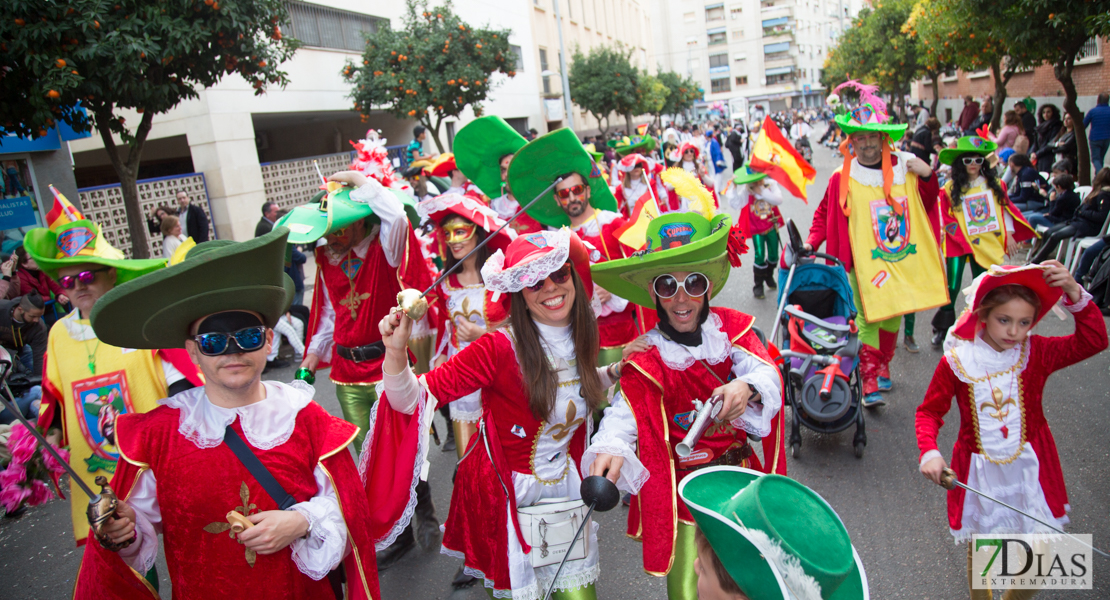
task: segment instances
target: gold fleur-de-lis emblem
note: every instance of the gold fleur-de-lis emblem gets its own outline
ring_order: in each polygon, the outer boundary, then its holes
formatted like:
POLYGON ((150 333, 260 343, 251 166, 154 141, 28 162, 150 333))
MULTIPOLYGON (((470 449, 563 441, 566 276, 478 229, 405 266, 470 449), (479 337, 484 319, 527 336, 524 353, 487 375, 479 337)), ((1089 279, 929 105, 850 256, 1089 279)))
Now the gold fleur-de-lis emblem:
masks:
POLYGON ((566 437, 578 426, 584 423, 584 418, 576 418, 577 414, 576 404, 572 400, 568 405, 565 416, 566 422, 554 425, 547 431, 555 441, 561 441, 566 437))
POLYGON ((357 311, 362 302, 370 297, 369 293, 356 294, 353 288, 345 298, 340 301, 340 304, 350 310, 352 320, 357 320, 357 311))
MULTIPOLYGON (((243 504, 236 506, 233 510, 245 516, 258 512, 256 504, 249 502, 249 490, 245 481, 241 483, 240 492, 240 500, 243 504)), ((236 539, 236 535, 231 529, 231 525, 225 521, 218 521, 206 525, 203 529, 206 533, 217 534, 228 532, 230 539, 236 539)), ((254 567, 257 556, 255 551, 249 548, 245 548, 245 559, 249 566, 254 567)))
POLYGON ((985 411, 989 416, 1002 422, 1009 414, 1009 409, 1005 407, 1012 405, 1016 407, 1017 405, 1016 401, 1011 397, 1003 401, 1003 395, 1000 389, 994 388, 992 395, 993 397, 991 402, 982 402, 979 406, 980 411, 988 410, 985 411), (989 411, 993 408, 994 412, 989 411))
POLYGON ((481 311, 470 306, 470 297, 466 295, 463 299, 458 310, 453 313, 453 316, 461 316, 465 319, 477 325, 481 325, 483 320, 481 311))

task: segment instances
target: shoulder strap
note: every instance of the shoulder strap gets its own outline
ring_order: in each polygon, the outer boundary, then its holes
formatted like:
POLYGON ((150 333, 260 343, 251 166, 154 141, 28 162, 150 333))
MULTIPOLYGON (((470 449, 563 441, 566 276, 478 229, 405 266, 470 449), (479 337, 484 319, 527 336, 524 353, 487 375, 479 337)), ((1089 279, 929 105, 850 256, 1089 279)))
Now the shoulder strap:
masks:
POLYGON ((280 510, 286 510, 297 503, 295 498, 287 492, 254 453, 250 447, 229 424, 225 431, 224 442, 231 450, 279 507, 280 510))

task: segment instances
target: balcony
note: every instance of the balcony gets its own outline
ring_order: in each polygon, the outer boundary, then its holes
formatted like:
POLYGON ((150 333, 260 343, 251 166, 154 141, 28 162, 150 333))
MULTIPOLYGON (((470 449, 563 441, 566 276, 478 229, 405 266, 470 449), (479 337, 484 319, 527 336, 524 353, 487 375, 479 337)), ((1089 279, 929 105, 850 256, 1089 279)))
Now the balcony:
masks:
POLYGON ((765 0, 761 3, 760 16, 763 20, 776 17, 794 16, 794 4, 789 0, 774 0, 773 2, 765 0))
POLYGON ((768 70, 785 68, 789 67, 792 68, 797 66, 796 58, 786 53, 781 53, 777 55, 766 55, 764 58, 764 68, 768 70))

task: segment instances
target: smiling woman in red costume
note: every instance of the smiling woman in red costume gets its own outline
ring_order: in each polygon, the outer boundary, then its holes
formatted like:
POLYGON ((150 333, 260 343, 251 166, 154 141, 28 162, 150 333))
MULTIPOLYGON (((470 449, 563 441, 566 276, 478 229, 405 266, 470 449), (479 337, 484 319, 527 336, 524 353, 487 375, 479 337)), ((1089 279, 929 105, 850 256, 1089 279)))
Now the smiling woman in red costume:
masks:
MULTIPOLYGON (((559 523, 570 511, 580 511, 577 524, 585 513, 580 501, 581 459, 591 430, 593 410, 605 399, 605 389, 613 383, 607 369, 594 367, 598 351, 597 323, 590 306, 593 285, 589 270, 589 249, 572 233, 565 229, 518 236, 504 252, 495 252, 481 272, 489 290, 510 295, 510 315, 507 325, 477 339, 444 364, 417 380, 406 360, 405 347, 413 322, 398 309, 381 321, 380 328, 387 347, 384 385, 386 402, 380 403, 368 451, 362 458, 368 489, 385 480, 377 476, 398 456, 414 456, 389 445, 414 445, 405 437, 384 434, 380 425, 414 413, 420 423, 438 401, 448 401, 481 390, 483 412, 478 434, 460 463, 444 535, 443 553, 465 559, 465 572, 482 579, 495 596, 526 600, 541 598, 555 575, 560 553, 549 548, 555 537, 559 523), (545 535, 527 524, 542 519, 549 524, 545 535), (559 512, 544 505, 553 499, 561 499, 559 512)), ((572 554, 555 585, 557 599, 591 600, 597 596, 593 585, 599 574, 596 524, 576 547, 583 555, 572 554)), ((624 467, 630 474, 643 467, 633 453, 625 457, 624 467)), ((423 459, 417 451, 414 463, 422 465, 423 459)))

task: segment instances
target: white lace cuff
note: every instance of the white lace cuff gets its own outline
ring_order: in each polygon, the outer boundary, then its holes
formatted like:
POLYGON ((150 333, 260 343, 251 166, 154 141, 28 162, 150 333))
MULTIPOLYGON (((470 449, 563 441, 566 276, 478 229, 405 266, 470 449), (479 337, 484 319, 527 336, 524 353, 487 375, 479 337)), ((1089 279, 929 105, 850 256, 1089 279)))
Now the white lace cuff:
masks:
POLYGON ((943 458, 942 454, 937 450, 933 449, 928 451, 923 454, 919 462, 919 467, 922 466, 931 460, 935 458, 943 458))
POLYGON ((770 376, 757 370, 748 373, 738 378, 751 385, 761 395, 761 402, 748 404, 744 413, 731 423, 734 427, 762 437, 770 436, 771 430, 771 422, 781 409, 782 405, 782 397, 777 375, 770 376))
POLYGON ((607 454, 624 458, 624 462, 616 485, 621 491, 637 494, 650 476, 649 472, 636 455, 636 446, 638 435, 635 418, 627 402, 619 392, 614 396, 611 407, 606 408, 597 433, 592 439, 593 441, 584 453, 581 463, 581 473, 588 474, 593 463, 600 454, 607 454))
POLYGON ((1081 286, 1081 296, 1079 301, 1072 303, 1066 293, 1061 298, 1060 304, 1064 309, 1073 314, 1077 313, 1083 310, 1093 298, 1093 297, 1086 289, 1081 286))
POLYGON ((308 501, 296 504, 289 509, 296 511, 306 518, 310 525, 310 532, 307 538, 301 538, 292 542, 290 546, 293 560, 299 571, 317 581, 323 579, 332 569, 336 568, 345 555, 347 547, 347 531, 334 489, 321 469, 317 467, 314 472, 319 493, 308 501))
MULTIPOLYGON (((142 511, 135 510, 136 541, 127 547, 119 551, 119 555, 127 565, 139 573, 145 575, 154 565, 157 557, 159 546, 158 538, 154 526, 142 511)), ((88 543, 97 543, 94 539, 90 539, 88 543)))

